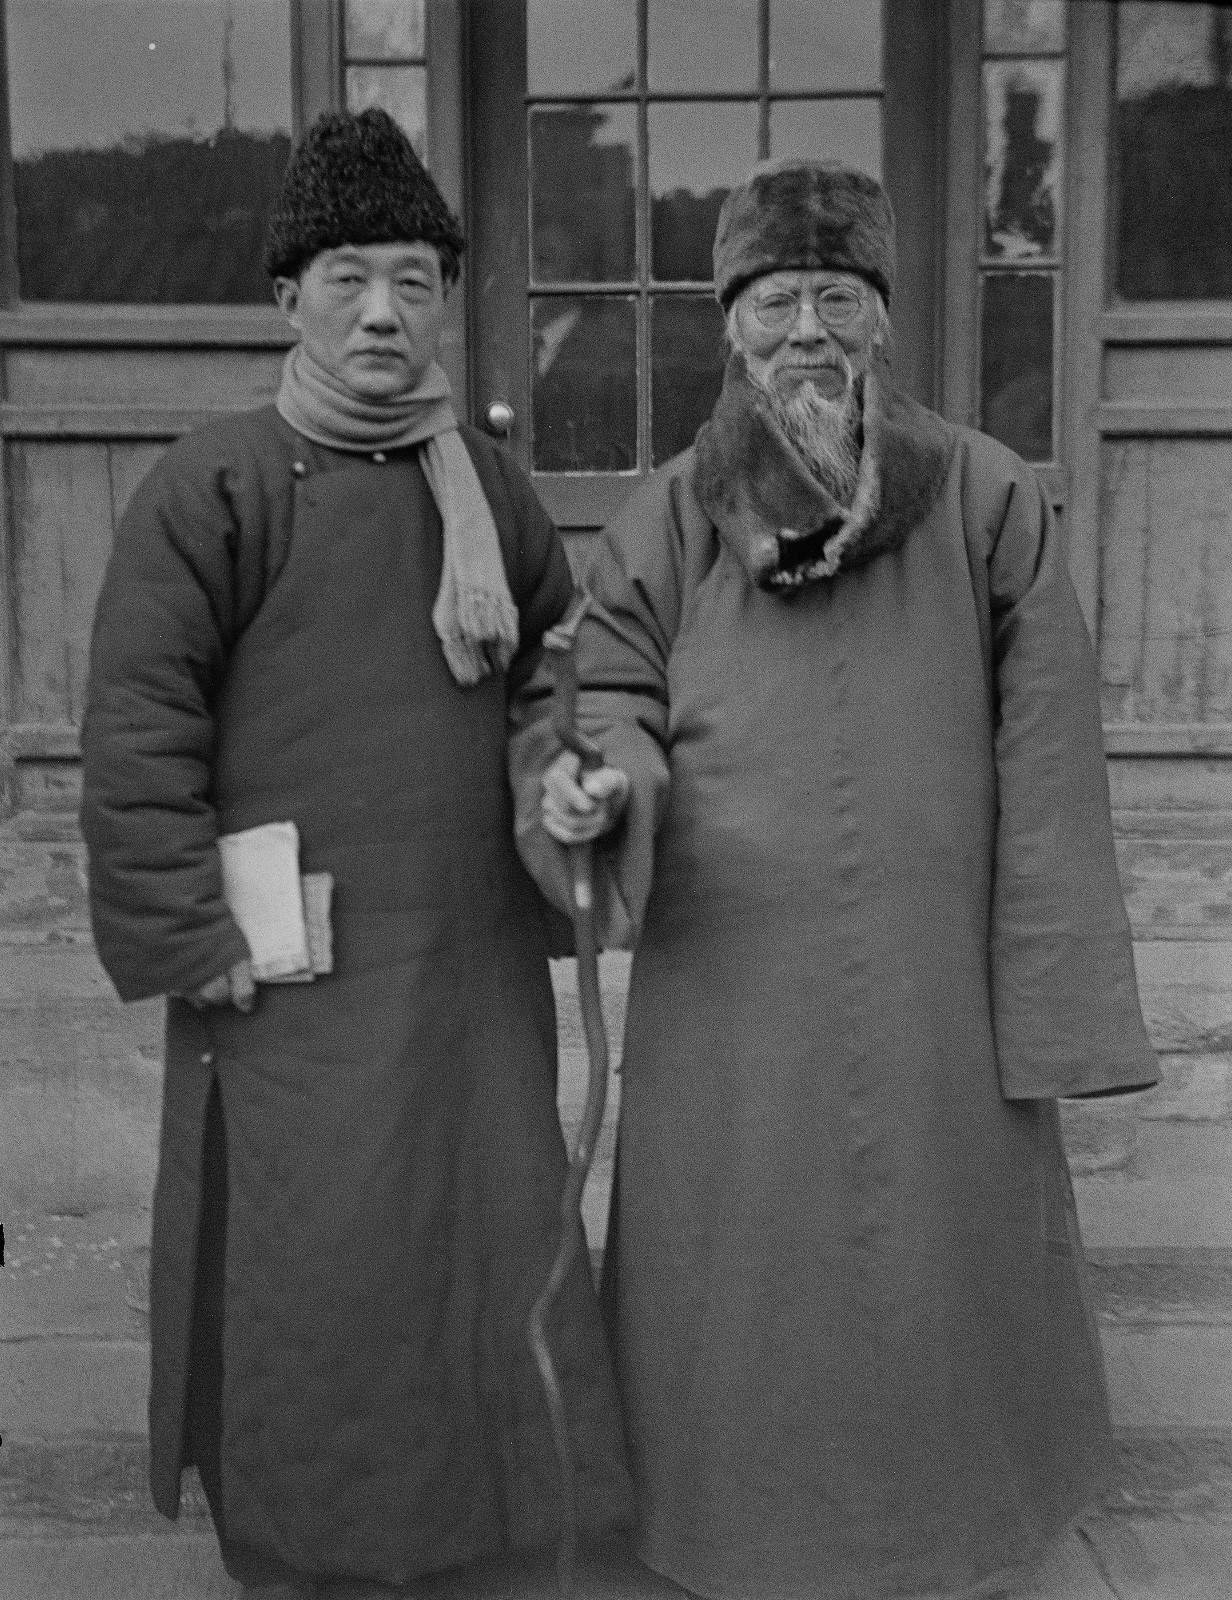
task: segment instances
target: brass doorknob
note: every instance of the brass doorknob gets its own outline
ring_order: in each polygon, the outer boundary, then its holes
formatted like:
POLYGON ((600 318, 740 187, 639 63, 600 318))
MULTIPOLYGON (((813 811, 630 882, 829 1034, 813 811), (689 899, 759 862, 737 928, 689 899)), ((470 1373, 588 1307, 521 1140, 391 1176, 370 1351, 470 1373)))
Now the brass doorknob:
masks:
POLYGON ((508 438, 511 434, 515 419, 515 411, 506 399, 493 399, 487 406, 484 413, 484 420, 487 430, 497 437, 508 438))

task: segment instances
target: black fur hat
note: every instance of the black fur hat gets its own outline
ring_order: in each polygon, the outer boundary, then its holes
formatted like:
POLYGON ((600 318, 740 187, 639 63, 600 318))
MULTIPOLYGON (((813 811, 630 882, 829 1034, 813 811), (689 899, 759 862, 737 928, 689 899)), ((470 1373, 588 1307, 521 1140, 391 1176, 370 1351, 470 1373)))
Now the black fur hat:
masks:
POLYGON ((263 261, 270 277, 295 277, 320 251, 345 245, 424 241, 438 249, 445 283, 456 281, 465 244, 463 230, 402 130, 384 110, 373 108, 358 114, 327 112, 319 116, 296 144, 283 180, 279 200, 268 227, 263 261))
POLYGON ((895 223, 889 199, 879 182, 859 170, 815 161, 784 160, 759 163, 745 183, 729 192, 720 211, 713 250, 716 295, 726 311, 745 285, 765 273, 783 269, 829 268, 857 273, 878 288, 888 306, 895 276, 895 223))

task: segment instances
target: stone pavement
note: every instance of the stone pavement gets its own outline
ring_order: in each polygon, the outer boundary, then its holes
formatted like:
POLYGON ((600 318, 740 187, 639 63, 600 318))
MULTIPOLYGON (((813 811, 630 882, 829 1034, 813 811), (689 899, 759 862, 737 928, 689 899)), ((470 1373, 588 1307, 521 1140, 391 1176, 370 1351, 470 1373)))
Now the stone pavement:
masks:
MULTIPOLYGON (((212 1535, 193 1518, 189 1523, 163 1531, 106 1535, 0 1534, 0 1600, 237 1600, 238 1591, 223 1571, 212 1535)), ((1229 1600, 1232 1595, 1232 1522, 1206 1523, 1134 1518, 1131 1524, 1159 1572, 1149 1587, 1123 1591, 1123 1600, 1229 1600)), ((513 1571, 493 1566, 481 1571, 429 1581, 415 1587, 416 1600, 558 1600, 550 1562, 513 1571)), ((636 1566, 628 1556, 614 1551, 580 1565, 575 1600, 669 1600, 682 1592, 636 1566)))

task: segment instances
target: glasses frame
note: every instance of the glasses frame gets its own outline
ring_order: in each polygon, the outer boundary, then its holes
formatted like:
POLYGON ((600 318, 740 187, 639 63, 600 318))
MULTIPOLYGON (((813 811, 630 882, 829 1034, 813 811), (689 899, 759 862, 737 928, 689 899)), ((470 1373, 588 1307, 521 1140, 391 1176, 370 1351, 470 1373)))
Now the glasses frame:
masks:
POLYGON ((763 293, 761 297, 752 294, 747 302, 753 318, 766 332, 783 332, 794 327, 807 300, 819 322, 828 329, 838 331, 850 328, 868 311, 868 294, 852 284, 830 284, 813 291, 778 286, 763 293), (853 309, 842 315, 836 315, 831 306, 837 300, 850 301, 853 309), (783 315, 769 318, 766 314, 771 302, 784 301, 783 315))

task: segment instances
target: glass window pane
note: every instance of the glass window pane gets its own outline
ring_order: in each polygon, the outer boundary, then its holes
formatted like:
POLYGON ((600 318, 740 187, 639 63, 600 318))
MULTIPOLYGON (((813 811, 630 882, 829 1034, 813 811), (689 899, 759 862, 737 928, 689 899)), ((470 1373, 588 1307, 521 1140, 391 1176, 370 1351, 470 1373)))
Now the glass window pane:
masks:
POLYGON ((533 96, 602 93, 616 89, 633 89, 636 84, 637 37, 636 0, 527 0, 527 68, 529 93, 533 96))
POLYGON ((635 226, 636 117, 633 105, 606 106, 587 104, 537 109, 529 117, 532 278, 539 283, 578 281, 611 282, 632 280, 636 275, 635 226))
POLYGON ((539 297, 531 301, 532 367, 532 463, 537 471, 559 472, 635 470, 637 463, 636 311, 635 300, 575 296, 539 297))
POLYGON ((985 251, 989 257, 1011 261, 1057 255, 1062 186, 1061 167, 1061 131, 1063 111, 1063 62, 1057 61, 987 63, 984 68, 986 129, 985 166, 985 251))
POLYGON ((759 71, 758 0, 648 0, 647 33, 647 81, 651 92, 711 92, 727 90, 757 91, 759 71))
POLYGON ((882 82, 882 21, 880 0, 819 6, 816 0, 770 0, 770 86, 775 89, 878 89, 882 82))
POLYGON ((360 111, 377 106, 387 111, 408 136, 421 160, 427 161, 426 134, 426 69, 418 66, 391 66, 349 66, 346 71, 346 103, 349 110, 360 111))
POLYGON ((1065 50, 1065 0, 984 0, 984 51, 989 54, 1034 54, 1065 50))
POLYGON ((20 289, 25 299, 93 302, 268 303, 272 290, 260 262, 265 230, 289 155, 292 122, 289 0, 249 0, 242 8, 217 0, 142 0, 141 5, 118 0, 9 0, 6 7, 20 289))
POLYGON ((1117 289, 1126 300, 1232 298, 1232 187, 1227 179, 1232 139, 1232 11, 1213 5, 1134 4, 1118 6, 1116 159, 1117 207, 1117 289))
POLYGON ((879 98, 828 101, 786 101, 772 103, 770 121, 770 152, 772 157, 814 158, 852 166, 880 179, 882 168, 881 102, 879 98))
POLYGON ((425 37, 424 16, 424 0, 345 0, 345 51, 348 58, 394 59, 423 57, 425 37))
POLYGON ((1054 279, 1052 273, 997 273, 984 278, 981 332, 981 427, 1033 463, 1053 460, 1053 357, 1054 279))
POLYGON ((651 342, 652 376, 652 466, 656 466, 692 444, 699 427, 708 418, 721 389, 726 355, 723 312, 712 296, 656 296, 652 303, 651 342))
POLYGON ((653 104, 648 107, 649 149, 649 175, 652 215, 652 276, 661 281, 709 281, 712 276, 712 247, 719 209, 731 185, 744 180, 756 160, 757 112, 756 102, 653 104))

